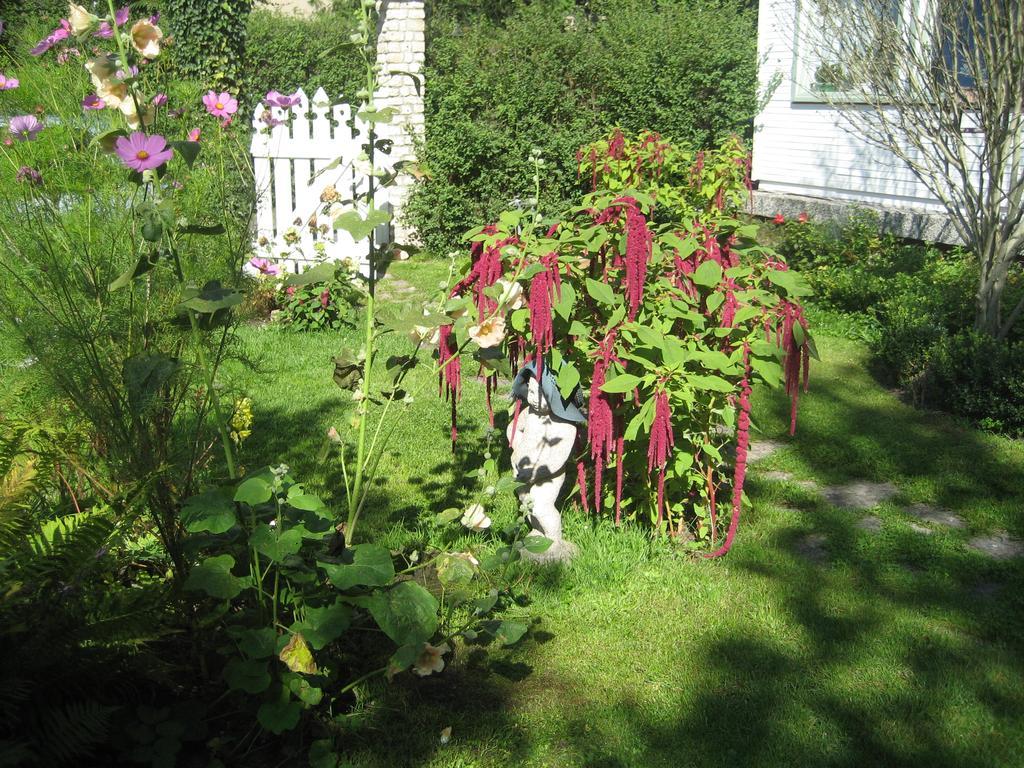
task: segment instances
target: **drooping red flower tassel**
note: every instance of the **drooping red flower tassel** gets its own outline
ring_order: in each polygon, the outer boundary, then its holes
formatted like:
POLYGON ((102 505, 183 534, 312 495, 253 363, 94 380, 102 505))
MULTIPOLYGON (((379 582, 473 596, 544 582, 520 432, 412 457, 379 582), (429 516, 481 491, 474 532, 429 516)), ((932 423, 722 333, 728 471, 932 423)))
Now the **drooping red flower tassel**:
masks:
POLYGON ((671 410, 667 391, 663 389, 657 393, 655 403, 655 413, 649 440, 648 455, 648 474, 652 472, 656 466, 659 470, 657 504, 657 524, 659 528, 663 518, 664 488, 665 472, 668 458, 674 445, 674 438, 671 421, 671 410))
POLYGON ((606 380, 607 369, 611 362, 617 332, 614 328, 599 345, 598 357, 595 361, 588 406, 587 438, 590 445, 590 452, 595 468, 595 507, 601 511, 602 479, 603 469, 607 464, 611 448, 614 443, 614 414, 609 395, 601 389, 606 380))
POLYGON ((785 377, 785 389, 791 400, 790 427, 790 435, 795 434, 799 397, 801 384, 806 392, 809 372, 809 343, 807 333, 807 322, 803 315, 802 307, 785 300, 778 305, 781 316, 781 335, 780 342, 784 352, 783 366, 785 377), (794 330, 798 325, 803 332, 802 344, 797 342, 794 330))
POLYGON ((621 523, 621 505, 624 467, 623 463, 624 451, 624 437, 620 431, 616 441, 616 478, 615 501, 615 522, 617 526, 621 523))
POLYGON ((533 343, 537 378, 541 381, 543 356, 553 345, 553 316, 552 305, 555 298, 561 296, 561 277, 558 267, 557 254, 552 253, 542 259, 546 269, 536 274, 530 283, 528 300, 530 331, 533 343))
POLYGON ((743 486, 744 486, 749 444, 750 410, 750 397, 751 389, 750 382, 749 345, 744 343, 744 361, 745 371, 741 386, 739 401, 740 410, 737 426, 736 460, 734 474, 732 504, 732 515, 726 537, 721 547, 704 556, 710 558, 722 556, 728 552, 731 547, 737 531, 741 511, 743 486))
POLYGON ((577 481, 580 493, 581 505, 585 514, 589 514, 589 507, 587 486, 586 479, 586 469, 583 461, 577 461, 577 481))
POLYGON ((653 239, 645 218, 632 198, 620 198, 627 203, 626 212, 626 224, 627 236, 625 266, 626 270, 626 295, 628 307, 628 320, 634 320, 642 302, 648 263, 652 254, 652 243, 653 239))

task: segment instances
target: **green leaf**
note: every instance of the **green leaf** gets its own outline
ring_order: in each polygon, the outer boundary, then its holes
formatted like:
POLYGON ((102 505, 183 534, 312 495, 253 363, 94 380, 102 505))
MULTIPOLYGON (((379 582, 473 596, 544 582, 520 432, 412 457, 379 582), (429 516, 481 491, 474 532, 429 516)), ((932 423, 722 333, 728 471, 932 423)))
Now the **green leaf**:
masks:
POLYGON ((421 586, 411 581, 403 581, 386 590, 377 592, 372 596, 369 605, 369 611, 380 628, 399 646, 425 642, 430 639, 437 630, 438 622, 437 612, 438 606, 437 600, 421 586))
POLYGON ((557 378, 557 383, 562 398, 568 401, 572 394, 579 384, 581 379, 578 369, 571 363, 565 362, 559 370, 557 378))
POLYGON ((527 625, 516 622, 508 621, 491 621, 485 623, 484 628, 487 632, 494 636, 503 646, 510 646, 517 642, 524 636, 528 629, 527 625))
POLYGON ((280 563, 287 557, 296 553, 300 550, 302 543, 302 531, 297 528, 291 528, 276 535, 273 529, 266 524, 259 524, 250 536, 249 543, 260 553, 274 562, 280 563))
POLYGON ((311 684, 309 680, 300 674, 291 672, 286 672, 282 674, 282 682, 295 697, 305 704, 311 706, 316 706, 323 700, 323 690, 311 684))
POLYGON ((614 378, 605 382, 601 387, 602 391, 610 393, 623 393, 632 392, 642 381, 640 377, 630 374, 622 374, 614 378))
POLYGON ((294 633, 277 657, 293 672, 304 674, 317 674, 317 667, 308 644, 301 633, 294 633))
POLYGON ((264 478, 256 476, 246 479, 239 485, 234 495, 234 501, 254 506, 268 502, 273 495, 271 486, 264 478))
POLYGON ((247 580, 233 575, 231 571, 236 563, 231 555, 225 554, 207 558, 192 569, 185 583, 185 589, 193 591, 202 591, 214 598, 227 599, 235 597, 249 586, 247 580))
POLYGON ((326 505, 318 496, 309 494, 299 494, 293 495, 289 494, 287 501, 288 505, 297 510, 316 512, 324 509, 326 505))
POLYGON ((233 690, 240 691, 251 694, 257 694, 266 690, 271 685, 271 678, 266 661, 254 659, 243 659, 235 657, 228 661, 223 671, 223 676, 229 687, 233 690))
POLYGON ((473 579, 474 571, 472 564, 465 558, 450 554, 445 554, 439 558, 436 566, 438 579, 446 588, 468 584, 473 579))
POLYGON ((712 375, 705 376, 699 375, 689 375, 686 380, 693 388, 726 393, 732 392, 735 388, 733 384, 720 377, 712 375))
POLYGON ((129 407, 133 414, 138 415, 145 411, 162 389, 164 389, 181 368, 181 361, 158 352, 142 352, 126 359, 123 364, 122 371, 129 407))
POLYGON ((183 226, 179 227, 178 234, 187 235, 214 236, 224 234, 226 230, 223 224, 207 225, 188 224, 183 226))
POLYGON ((117 139, 121 137, 127 137, 127 132, 123 129, 117 129, 108 131, 97 136, 92 142, 107 153, 111 153, 115 152, 117 139))
POLYGON ((631 328, 639 339, 646 345, 658 350, 662 349, 664 345, 665 335, 649 326, 638 325, 631 328))
POLYGON ((201 146, 198 141, 174 141, 169 142, 175 153, 183 159, 189 169, 191 169, 200 152, 201 146))
POLYGON ((299 274, 291 274, 284 282, 286 286, 298 287, 327 282, 334 279, 338 269, 338 265, 333 262, 323 262, 310 268, 299 274))
POLYGON ((561 294, 553 308, 556 313, 565 321, 570 320, 576 297, 575 290, 571 284, 567 283, 563 283, 561 287, 561 294))
POLYGON ((616 304, 616 298, 614 293, 608 285, 588 277, 586 283, 587 292, 594 300, 600 303, 612 306, 616 304))
POLYGON ((113 292, 129 285, 135 279, 147 273, 155 268, 164 252, 159 249, 153 249, 146 255, 141 256, 136 264, 127 270, 109 284, 108 291, 113 292))
POLYGON ((320 739, 312 742, 309 751, 309 768, 339 768, 340 758, 334 748, 334 742, 330 739, 320 739))
POLYGON ((715 287, 721 282, 723 275, 722 267, 716 261, 708 260, 702 263, 694 272, 691 276, 692 280, 698 285, 706 287, 715 287))
POLYGON ((523 541, 525 550, 534 554, 541 554, 547 551, 553 544, 552 540, 541 535, 528 535, 523 541))
POLYGON ((394 566, 390 553, 386 548, 370 543, 364 543, 347 548, 342 554, 340 564, 321 561, 317 563, 327 574, 332 584, 338 589, 343 590, 358 586, 374 587, 388 585, 395 576, 394 566))
POLYGON ((219 281, 210 281, 199 291, 189 289, 182 293, 188 297, 177 306, 183 309, 190 309, 201 314, 211 314, 240 304, 244 297, 239 291, 231 288, 222 287, 219 281))
POLYGON ((813 291, 802 276, 798 273, 791 271, 770 270, 767 274, 769 281, 785 290, 788 297, 797 297, 810 295, 813 291))
POLYGON ((667 233, 662 236, 662 241, 668 246, 678 251, 679 258, 685 259, 691 255, 697 249, 699 245, 695 237, 691 237, 681 238, 674 233, 667 233))
POLYGON ((250 659, 261 659, 268 658, 274 655, 276 646, 277 635, 273 629, 269 627, 242 630, 237 636, 240 650, 250 659))
POLYGON ((390 678, 399 673, 404 671, 414 664, 423 650, 423 642, 416 642, 416 643, 400 646, 389 660, 387 667, 387 676, 390 678))
POLYGON ((750 360, 751 368, 756 372, 771 386, 777 386, 782 380, 783 370, 780 364, 772 360, 767 360, 752 356, 750 360))
POLYGON ((262 727, 274 734, 278 735, 292 729, 298 724, 302 709, 301 703, 290 699, 290 695, 286 689, 281 699, 263 702, 257 712, 257 720, 262 727))
POLYGON ((293 623, 289 630, 295 632, 301 632, 314 650, 320 650, 341 636, 348 628, 351 621, 352 609, 339 600, 332 604, 322 607, 305 606, 305 617, 302 621, 293 623))
POLYGON ((229 496, 221 489, 210 489, 198 495, 190 497, 183 505, 181 513, 182 524, 189 533, 208 532, 214 534, 220 534, 226 532, 236 525, 237 521, 234 504, 229 496))
POLYGON ((392 218, 391 214, 381 209, 371 209, 365 219, 355 210, 346 211, 334 219, 334 229, 343 229, 351 235, 354 241, 358 242, 368 237, 376 227, 390 222, 392 218))

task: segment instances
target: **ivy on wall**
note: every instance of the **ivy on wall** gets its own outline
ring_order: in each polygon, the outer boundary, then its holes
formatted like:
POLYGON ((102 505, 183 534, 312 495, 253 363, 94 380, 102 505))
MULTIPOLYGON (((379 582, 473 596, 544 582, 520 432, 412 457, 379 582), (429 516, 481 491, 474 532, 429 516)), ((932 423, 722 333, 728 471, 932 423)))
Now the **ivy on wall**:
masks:
POLYGON ((253 6, 253 0, 164 0, 167 24, 175 39, 175 59, 180 74, 202 78, 212 85, 232 86, 238 83, 241 65, 245 53, 247 21, 253 6))

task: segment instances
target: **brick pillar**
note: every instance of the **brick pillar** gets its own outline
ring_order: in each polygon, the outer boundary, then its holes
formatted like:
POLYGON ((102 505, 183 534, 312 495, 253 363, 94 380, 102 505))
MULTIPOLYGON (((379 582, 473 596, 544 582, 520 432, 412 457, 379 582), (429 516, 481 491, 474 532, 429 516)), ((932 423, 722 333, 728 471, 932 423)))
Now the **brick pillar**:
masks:
MULTIPOLYGON (((415 141, 422 139, 424 128, 424 108, 423 95, 425 84, 422 79, 425 55, 425 12, 423 0, 377 0, 378 15, 377 60, 381 67, 376 102, 380 108, 392 107, 397 113, 387 132, 381 132, 393 140, 394 146, 388 161, 415 160, 415 141), (411 77, 404 74, 391 74, 399 71, 413 73, 420 77, 420 93, 411 77)), ((414 179, 404 173, 388 191, 394 209, 396 241, 404 244, 413 242, 415 234, 401 223, 405 203, 414 179)))

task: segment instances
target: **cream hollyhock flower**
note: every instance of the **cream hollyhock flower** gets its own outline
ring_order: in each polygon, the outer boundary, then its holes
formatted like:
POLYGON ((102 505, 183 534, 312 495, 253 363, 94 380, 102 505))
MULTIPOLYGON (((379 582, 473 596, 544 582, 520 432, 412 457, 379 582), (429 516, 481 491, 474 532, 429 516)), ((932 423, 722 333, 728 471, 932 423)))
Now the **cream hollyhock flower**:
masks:
POLYGON ((128 89, 126 85, 122 83, 112 83, 109 81, 103 81, 97 85, 96 94, 104 103, 108 108, 115 109, 121 108, 123 103, 127 102, 131 104, 131 109, 135 110, 134 101, 128 98, 128 89))
POLYGON ((492 348, 500 344, 505 335, 505 322, 504 317, 496 315, 490 318, 486 319, 478 325, 473 325, 468 328, 468 332, 471 339, 477 343, 481 348, 492 348))
POLYGON ((160 28, 148 20, 144 19, 136 22, 131 29, 131 39, 133 47, 143 56, 150 59, 158 58, 161 51, 160 43, 164 36, 160 28))
POLYGON ((148 126, 153 124, 155 117, 155 109, 150 105, 146 106, 141 116, 136 107, 135 100, 129 96, 120 102, 119 107, 129 126, 133 129, 138 129, 144 125, 148 126))
POLYGON ((115 61, 111 57, 105 56, 92 58, 86 62, 85 67, 91 76, 93 84, 96 89, 106 86, 110 86, 110 81, 117 72, 117 66, 115 61))
POLYGON ((410 341, 414 344, 426 343, 431 346, 436 346, 439 342, 440 329, 435 327, 416 325, 409 333, 410 341))
POLYGON ((423 649, 413 665, 413 669, 414 673, 421 677, 425 677, 435 673, 440 673, 444 668, 445 664, 443 656, 451 650, 447 643, 443 643, 439 646, 433 646, 428 643, 424 643, 423 649))
POLYGON ((475 503, 467 507, 465 512, 461 519, 462 525, 474 531, 479 532, 490 527, 492 521, 486 514, 483 506, 479 503, 475 503))
POLYGON ((499 287, 501 291, 499 299, 499 305, 510 311, 519 309, 525 305, 522 286, 518 282, 499 279, 496 283, 499 287))
POLYGON ((98 22, 98 18, 94 15, 90 13, 81 5, 74 3, 70 3, 68 19, 71 28, 71 32, 76 36, 80 36, 88 32, 98 22))

